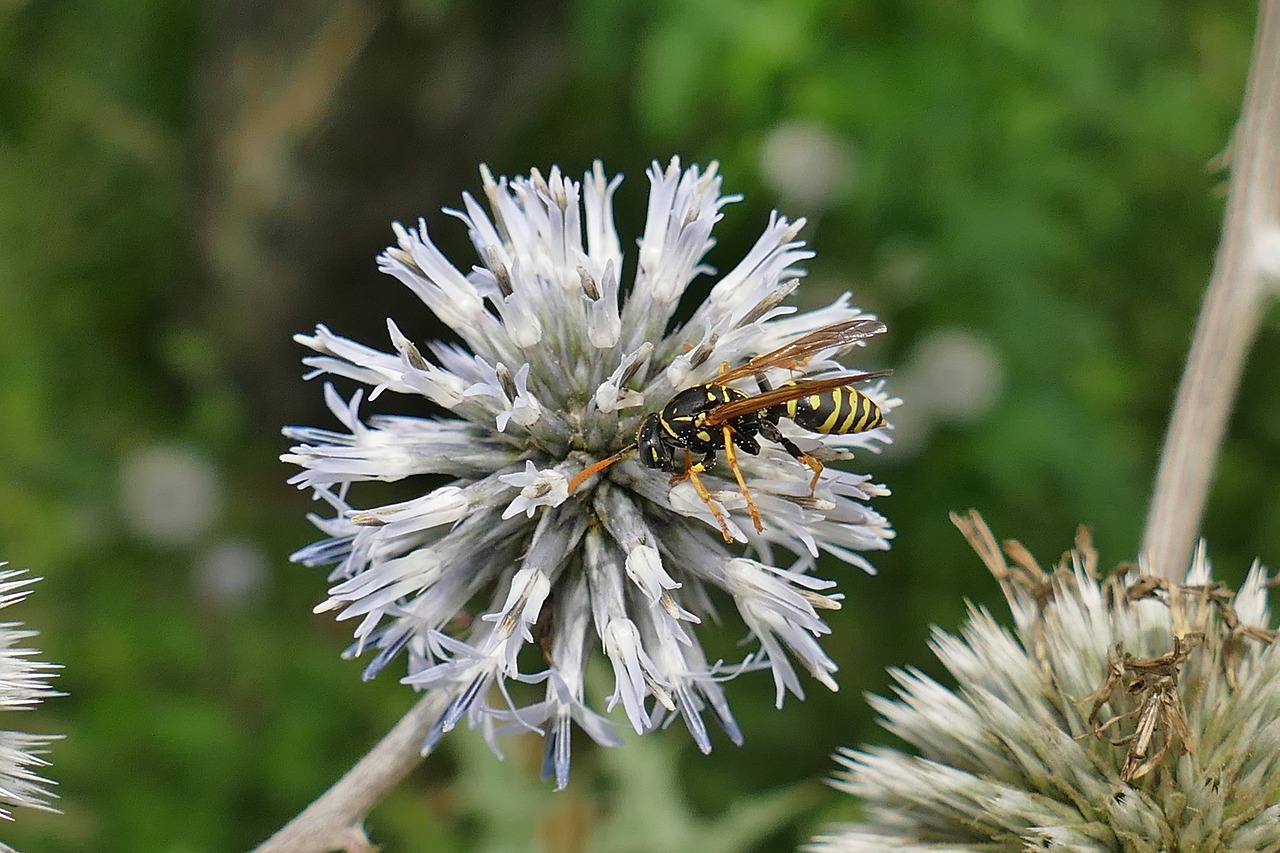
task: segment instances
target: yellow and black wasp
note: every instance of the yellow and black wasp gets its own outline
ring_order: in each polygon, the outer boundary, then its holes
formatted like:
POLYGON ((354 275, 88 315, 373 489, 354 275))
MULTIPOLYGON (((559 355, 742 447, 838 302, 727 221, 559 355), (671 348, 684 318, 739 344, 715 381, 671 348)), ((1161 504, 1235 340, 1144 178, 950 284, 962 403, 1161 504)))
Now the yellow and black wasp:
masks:
POLYGON ((872 430, 885 424, 883 412, 871 398, 854 388, 853 384, 890 375, 888 370, 798 380, 771 388, 764 371, 773 368, 800 370, 819 352, 836 349, 885 332, 884 323, 864 318, 825 326, 730 370, 725 363, 715 380, 677 393, 660 411, 646 414, 640 422, 635 441, 617 453, 582 470, 569 484, 570 493, 588 478, 636 450, 644 466, 672 473, 672 484, 688 479, 714 516, 727 542, 733 540, 727 523, 699 477, 715 464, 717 450, 723 450, 757 532, 763 529, 759 513, 738 465, 738 450, 754 455, 761 451, 757 436, 776 443, 814 472, 810 487, 813 492, 823 469, 822 462, 802 450, 781 432, 777 424, 784 416, 808 431, 824 434, 846 434, 872 430), (728 383, 754 376, 761 392, 749 395, 728 383))

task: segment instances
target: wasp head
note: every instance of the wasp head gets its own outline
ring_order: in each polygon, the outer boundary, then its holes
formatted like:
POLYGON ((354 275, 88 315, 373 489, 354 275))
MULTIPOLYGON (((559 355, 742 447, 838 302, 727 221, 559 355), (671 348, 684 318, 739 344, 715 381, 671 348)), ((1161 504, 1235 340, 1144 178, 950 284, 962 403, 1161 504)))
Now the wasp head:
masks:
POLYGON ((684 470, 683 462, 676 459, 677 448, 666 441, 661 426, 661 415, 655 412, 646 415, 642 420, 637 431, 636 442, 640 459, 646 467, 674 473, 684 470))

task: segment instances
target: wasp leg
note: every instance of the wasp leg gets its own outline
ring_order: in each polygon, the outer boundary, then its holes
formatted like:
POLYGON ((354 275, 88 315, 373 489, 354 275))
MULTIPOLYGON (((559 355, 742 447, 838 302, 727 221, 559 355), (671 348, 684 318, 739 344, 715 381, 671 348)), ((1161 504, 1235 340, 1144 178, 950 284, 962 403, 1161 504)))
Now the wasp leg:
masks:
POLYGON ((699 475, 708 470, 711 464, 707 460, 714 460, 714 454, 710 453, 697 463, 693 463, 690 452, 686 449, 685 454, 686 466, 684 472, 672 477, 670 481, 672 486, 686 479, 690 480, 698 496, 706 504, 716 521, 726 542, 733 542, 734 538, 722 513, 719 508, 713 501, 699 475))
POLYGON ((738 463, 733 431, 730 426, 726 425, 722 428, 725 444, 726 460, 738 484, 757 532, 762 532, 763 526, 756 505, 745 482, 738 463))
POLYGON ((776 425, 766 421, 761 425, 760 435, 769 440, 779 444, 794 458, 811 469, 814 473, 810 485, 810 497, 814 493, 824 466, 819 460, 803 451, 782 433, 776 425))
POLYGON ((690 478, 690 473, 693 465, 690 452, 686 448, 685 453, 685 463, 684 470, 671 476, 669 480, 669 485, 674 486, 685 480, 690 478))

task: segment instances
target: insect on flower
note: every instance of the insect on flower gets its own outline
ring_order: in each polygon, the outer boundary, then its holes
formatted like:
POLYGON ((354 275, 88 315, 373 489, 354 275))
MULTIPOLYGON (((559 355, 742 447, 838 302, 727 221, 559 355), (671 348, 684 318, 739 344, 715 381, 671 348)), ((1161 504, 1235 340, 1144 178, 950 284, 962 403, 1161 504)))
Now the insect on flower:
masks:
POLYGON ((715 381, 679 391, 660 411, 648 413, 640 422, 635 441, 611 456, 585 468, 569 482, 570 494, 585 480, 637 450, 644 466, 672 473, 671 485, 687 479, 713 514, 726 541, 734 538, 721 512, 698 476, 714 467, 717 450, 723 450, 757 532, 763 529, 759 513, 741 472, 736 451, 756 455, 761 451, 757 436, 781 445, 791 456, 814 471, 809 494, 815 490, 824 465, 785 436, 777 426, 783 416, 812 433, 842 435, 876 429, 886 424, 882 410, 871 398, 852 387, 856 383, 889 376, 891 370, 808 378, 772 388, 765 372, 772 368, 799 370, 820 353, 836 350, 887 331, 882 322, 859 318, 823 327, 732 369, 724 362, 715 381), (753 376, 761 393, 751 395, 729 384, 753 376))
POLYGON ((483 198, 468 195, 450 215, 466 225, 475 261, 458 267, 434 244, 426 221, 395 227, 396 243, 379 256, 379 267, 409 288, 457 340, 420 343, 388 319, 389 348, 367 346, 322 327, 296 339, 312 351, 304 360, 312 372, 362 384, 349 399, 328 383, 323 393, 340 429, 293 426, 284 460, 301 468, 291 481, 320 499, 333 516, 311 518, 324 536, 292 557, 306 566, 331 566, 328 596, 317 608, 355 622, 350 657, 370 652, 365 679, 403 660, 407 686, 444 694, 450 701, 422 743, 428 752, 464 721, 495 743, 506 733, 533 732, 545 737, 545 775, 567 786, 573 728, 605 747, 623 742, 605 712, 619 705, 636 734, 657 731, 680 718, 701 751, 712 751, 711 719, 734 744, 744 740, 722 684, 741 674, 770 670, 778 708, 786 695, 806 695, 799 668, 827 689, 836 690, 836 663, 823 651, 824 612, 840 607, 835 582, 816 575, 820 554, 873 573, 867 552, 888 550, 895 531, 872 504, 889 490, 867 475, 821 467, 891 443, 886 417, 901 403, 873 379, 829 360, 885 330, 845 294, 809 311, 786 305, 813 254, 799 237, 804 223, 773 213, 755 243, 723 272, 705 262, 724 208, 738 197, 724 194, 717 165, 684 167, 675 160, 650 167, 647 215, 633 255, 614 224, 614 195, 620 181, 597 162, 578 182, 556 168, 510 179, 481 170, 483 198), (702 639, 733 613, 755 642, 738 662, 709 655, 702 639), (429 418, 360 411, 382 394, 423 398, 442 410, 429 418), (611 690, 601 697, 588 688, 587 669, 601 655, 613 670, 611 690), (687 298, 693 282, 707 275, 715 280, 696 306, 687 298), (400 481, 401 501, 378 500, 380 484, 400 481))

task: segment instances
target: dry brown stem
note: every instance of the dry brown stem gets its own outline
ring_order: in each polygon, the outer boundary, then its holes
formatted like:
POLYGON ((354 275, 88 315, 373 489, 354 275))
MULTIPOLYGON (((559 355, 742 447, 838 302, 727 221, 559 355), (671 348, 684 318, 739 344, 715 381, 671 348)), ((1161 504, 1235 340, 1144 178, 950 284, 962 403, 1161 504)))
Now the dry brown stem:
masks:
POLYGON ((340 780, 276 833, 255 849, 253 853, 327 853, 332 850, 347 853, 371 853, 376 849, 364 832, 363 824, 367 815, 387 791, 402 779, 422 758, 420 748, 427 733, 443 711, 449 697, 437 692, 430 692, 417 702, 373 749, 356 763, 340 780))
POLYGON ((1221 241, 1174 407, 1157 475, 1141 548, 1151 571, 1171 579, 1180 579, 1186 571, 1199 528, 1218 455, 1247 354, 1255 338, 1268 301, 1275 288, 1277 231, 1280 219, 1280 0, 1262 0, 1241 116, 1231 146, 1231 173, 1221 241))

